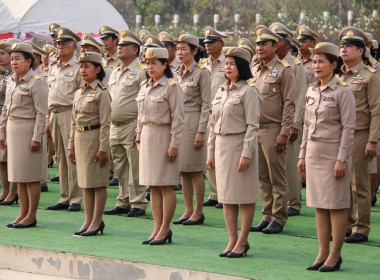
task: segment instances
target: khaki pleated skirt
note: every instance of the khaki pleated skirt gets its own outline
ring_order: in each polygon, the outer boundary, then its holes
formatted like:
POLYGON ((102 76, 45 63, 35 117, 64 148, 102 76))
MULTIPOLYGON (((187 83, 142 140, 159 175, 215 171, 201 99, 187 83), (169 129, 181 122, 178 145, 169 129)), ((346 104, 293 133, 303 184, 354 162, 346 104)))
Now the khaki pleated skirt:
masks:
POLYGON ((169 162, 168 154, 171 138, 170 129, 170 125, 150 126, 144 125, 142 129, 140 140, 139 165, 139 185, 156 186, 175 186, 178 182, 179 167, 178 154, 176 160, 172 163, 169 162))
POLYGON ((76 160, 78 183, 79 187, 84 188, 91 188, 104 187, 108 186, 109 182, 109 164, 110 160, 109 155, 109 151, 110 150, 106 151, 107 159, 107 163, 102 167, 99 166, 99 162, 94 162, 96 155, 99 150, 99 137, 100 129, 88 130, 90 131, 80 132, 76 131, 74 139, 74 143, 76 160))
POLYGON ((194 139, 198 131, 199 122, 200 116, 200 112, 185 112, 184 117, 184 124, 181 141, 179 149, 179 168, 180 172, 202 172, 206 171, 207 151, 207 136, 205 133, 205 139, 204 146, 200 150, 196 150, 194 146, 194 139))
POLYGON ((243 149, 245 132, 241 134, 238 134, 225 136, 217 135, 215 145, 215 170, 218 199, 219 202, 229 204, 245 204, 256 203, 259 199, 258 160, 258 145, 256 141, 255 145, 255 149, 251 159, 250 166, 247 170, 239 173, 238 170, 239 163, 243 149))
POLYGON ((334 178, 334 168, 339 150, 340 143, 328 143, 308 140, 305 160, 306 164, 306 204, 310 207, 326 209, 341 209, 350 208, 350 185, 351 163, 351 157, 346 163, 346 173, 344 177, 337 179, 334 178))
POLYGON ((48 179, 47 161, 46 138, 43 134, 40 142, 40 149, 36 152, 31 152, 31 143, 34 131, 35 119, 18 119, 10 120, 8 119, 6 131, 7 139, 8 165, 8 180, 11 182, 27 183, 40 181, 48 179))

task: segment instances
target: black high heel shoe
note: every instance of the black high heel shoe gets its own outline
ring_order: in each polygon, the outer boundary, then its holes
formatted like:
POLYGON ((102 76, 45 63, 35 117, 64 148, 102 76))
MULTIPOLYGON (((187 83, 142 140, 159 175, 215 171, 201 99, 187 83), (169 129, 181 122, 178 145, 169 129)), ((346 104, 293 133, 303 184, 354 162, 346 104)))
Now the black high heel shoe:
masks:
POLYGON ((191 220, 189 219, 183 222, 182 224, 185 225, 194 225, 203 224, 205 219, 205 217, 203 213, 202 216, 196 220, 191 220))
POLYGON ((87 231, 87 229, 83 229, 83 230, 78 231, 74 233, 74 236, 81 236, 81 234, 87 231))
POLYGON ((230 252, 231 254, 231 251, 224 251, 218 255, 221 257, 227 257, 230 252))
POLYGON ((13 224, 13 228, 23 228, 36 227, 37 223, 37 220, 31 223, 26 225, 24 224, 19 223, 15 223, 13 224))
POLYGON ((48 168, 52 168, 54 163, 54 159, 52 159, 48 164, 48 168))
POLYGON ((325 263, 323 262, 319 263, 316 263, 312 265, 307 267, 306 270, 319 270, 319 268, 325 263))
POLYGON ((167 239, 169 244, 170 243, 172 242, 172 231, 170 230, 166 237, 160 240, 153 239, 153 240, 149 242, 149 245, 163 245, 166 241, 167 239))
POLYGON ((190 218, 182 218, 184 219, 180 219, 173 221, 173 224, 184 224, 182 223, 186 221, 190 218))
POLYGON ((154 238, 150 238, 145 240, 141 243, 145 245, 148 244, 153 240, 154 240, 154 238))
POLYGON ((8 223, 10 224, 6 224, 5 227, 8 228, 13 228, 14 223, 8 223))
POLYGON ((243 256, 243 255, 247 255, 247 253, 250 248, 249 244, 247 242, 247 244, 243 252, 241 253, 236 253, 232 251, 228 254, 227 253, 227 258, 239 258, 243 256))
POLYGON ((18 200, 19 200, 18 194, 17 193, 13 200, 9 201, 5 201, 5 200, 1 202, 0 201, 0 205, 4 205, 9 206, 13 204, 15 201, 15 204, 18 204, 18 200))
POLYGON ((102 222, 97 230, 88 232, 89 231, 86 231, 82 233, 81 232, 81 236, 92 236, 96 235, 100 230, 101 234, 103 234, 103 229, 104 231, 105 225, 103 221, 102 222))
POLYGON ((340 257, 337 262, 335 266, 331 267, 324 265, 322 265, 319 269, 320 272, 330 272, 334 271, 339 270, 342 263, 342 258, 340 257))

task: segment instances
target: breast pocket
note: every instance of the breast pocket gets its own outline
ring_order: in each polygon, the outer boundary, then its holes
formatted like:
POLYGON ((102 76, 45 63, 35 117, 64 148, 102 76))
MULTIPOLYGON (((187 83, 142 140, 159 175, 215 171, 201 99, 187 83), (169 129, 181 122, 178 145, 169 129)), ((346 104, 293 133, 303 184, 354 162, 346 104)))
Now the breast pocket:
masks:
POLYGON ((154 113, 162 112, 165 110, 165 106, 166 104, 165 99, 163 95, 155 95, 150 98, 150 110, 151 108, 154 113))
POLYGON ((350 86, 354 93, 356 103, 359 104, 365 101, 366 97, 365 91, 366 93, 366 88, 364 84, 350 84, 350 86))
POLYGON ((280 93, 280 84, 277 80, 277 78, 271 77, 266 77, 262 80, 260 93, 263 95, 275 95, 279 93, 280 93))
POLYGON ((335 101, 323 101, 321 104, 323 109, 322 110, 327 118, 330 119, 331 119, 338 115, 338 111, 337 102, 335 101))
POLYGON ((240 106, 241 102, 241 98, 239 97, 235 97, 227 100, 228 107, 230 112, 235 114, 242 110, 242 107, 240 106))
POLYGON ((97 103, 94 97, 85 97, 81 103, 81 108, 83 112, 87 112, 89 113, 96 112, 97 110, 97 103))
POLYGON ((137 104, 138 111, 139 113, 144 111, 144 107, 145 107, 144 101, 146 97, 146 95, 138 95, 135 100, 136 100, 137 104))
POLYGON ((56 77, 52 75, 50 75, 49 77, 48 75, 47 82, 49 89, 52 88, 54 83, 55 83, 56 79, 56 77))

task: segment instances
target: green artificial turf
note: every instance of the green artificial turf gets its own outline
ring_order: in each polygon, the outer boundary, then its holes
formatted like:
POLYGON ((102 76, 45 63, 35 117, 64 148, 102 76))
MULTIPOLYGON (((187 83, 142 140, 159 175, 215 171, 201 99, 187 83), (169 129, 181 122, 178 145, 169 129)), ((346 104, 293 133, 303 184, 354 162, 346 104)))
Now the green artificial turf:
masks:
MULTIPOLYGON (((204 225, 194 226, 172 225, 173 243, 162 246, 141 245, 141 242, 149 236, 153 228, 153 223, 150 207, 148 207, 146 216, 142 218, 128 218, 124 216, 104 216, 104 221, 106 225, 104 236, 98 235, 94 237, 73 237, 72 234, 80 228, 84 218, 83 210, 78 213, 72 213, 65 211, 48 211, 43 209, 57 202, 59 198, 59 185, 55 183, 49 183, 49 192, 41 194, 41 198, 38 214, 38 227, 28 229, 7 229, 3 226, 0 227, 0 243, 4 244, 98 256, 123 260, 225 274, 258 279, 350 279, 380 279, 379 261, 380 257, 380 206, 372 207, 370 242, 363 244, 344 244, 342 255, 343 261, 341 271, 332 273, 321 273, 317 271, 305 271, 306 266, 312 264, 316 256, 318 249, 314 216, 315 210, 303 205, 300 216, 290 217, 282 235, 265 235, 261 233, 252 233, 248 236, 251 247, 247 257, 236 259, 219 258, 218 254, 225 249, 227 242, 227 237, 222 210, 211 207, 205 207, 204 211, 206 218, 204 225)), ((19 207, 15 206, 0 206, 0 224, 4 225, 12 221, 18 215, 19 207)), ((109 187, 106 209, 112 208, 115 204, 118 188, 109 187)), ((184 209, 182 193, 177 191, 178 202, 174 219, 180 218, 184 209)), ((257 203, 254 224, 258 223, 261 219, 261 204, 257 203)), ((54 176, 57 169, 53 168, 49 172, 54 176)), ((305 189, 301 192, 305 198, 305 189)))

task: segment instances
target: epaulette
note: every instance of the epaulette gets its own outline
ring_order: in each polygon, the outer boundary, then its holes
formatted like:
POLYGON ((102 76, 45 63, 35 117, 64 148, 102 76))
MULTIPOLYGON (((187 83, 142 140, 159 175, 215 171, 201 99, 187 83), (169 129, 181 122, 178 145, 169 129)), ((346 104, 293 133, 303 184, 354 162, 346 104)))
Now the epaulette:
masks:
POLYGON ((281 61, 282 65, 285 67, 290 67, 289 63, 284 59, 282 60, 281 61))
POLYGON ((254 84, 251 79, 248 79, 247 82, 248 85, 252 87, 254 86, 254 84))
POLYGON ((42 78, 38 75, 34 73, 33 76, 34 79, 37 80, 41 79, 42 78))
POLYGON ((103 62, 102 61, 102 66, 103 68, 107 67, 107 64, 103 62))
POLYGON ((371 60, 370 58, 370 62, 373 66, 374 65, 379 62, 375 59, 373 57, 371 60))
POLYGON ((338 83, 343 86, 345 86, 349 84, 347 83, 346 83, 338 79, 338 83))
POLYGON ((49 55, 49 57, 56 55, 55 54, 55 52, 51 52, 49 55))
POLYGON ((208 58, 204 58, 200 59, 200 60, 202 64, 207 62, 208 60, 208 58))
POLYGON ((198 63, 199 68, 204 69, 206 67, 201 61, 200 59, 198 63))
POLYGON ((140 62, 138 62, 137 66, 138 64, 138 66, 141 70, 145 70, 146 68, 146 66, 140 62))
POLYGON ((148 79, 144 80, 144 81, 140 83, 140 86, 145 85, 143 84, 147 83, 148 79))
POLYGON ((293 60, 296 65, 302 64, 301 63, 301 62, 297 57, 293 57, 293 60))
POLYGON ((98 84, 101 89, 103 90, 107 89, 100 81, 98 84))
POLYGON ((167 84, 168 82, 169 86, 174 86, 172 85, 176 84, 175 80, 170 78, 171 79, 167 79, 167 84))
POLYGON ((369 65, 367 65, 366 68, 372 73, 378 72, 374 69, 374 68, 369 65))
POLYGON ((308 87, 316 85, 315 84, 315 82, 311 83, 308 85, 308 87))
POLYGON ((41 72, 44 77, 47 77, 48 75, 45 70, 42 70, 41 72))

